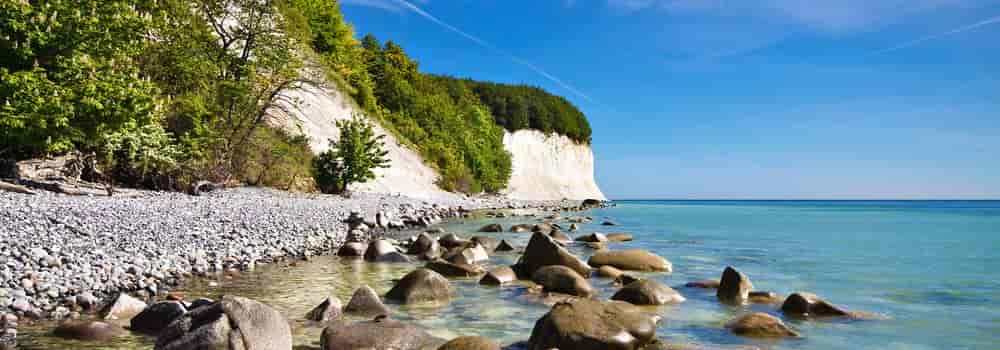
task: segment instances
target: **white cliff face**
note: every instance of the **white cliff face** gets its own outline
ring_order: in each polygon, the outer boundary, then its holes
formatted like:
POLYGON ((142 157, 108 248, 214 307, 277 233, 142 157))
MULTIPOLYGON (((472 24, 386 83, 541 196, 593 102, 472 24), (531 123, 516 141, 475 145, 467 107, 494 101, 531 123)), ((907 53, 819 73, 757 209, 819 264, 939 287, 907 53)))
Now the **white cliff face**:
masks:
POLYGON ((536 130, 521 130, 514 132, 506 132, 504 138, 504 146, 512 155, 512 175, 505 193, 509 198, 533 200, 570 199, 606 199, 594 179, 594 160, 592 151, 588 145, 576 143, 566 136, 555 134, 548 135, 536 130))

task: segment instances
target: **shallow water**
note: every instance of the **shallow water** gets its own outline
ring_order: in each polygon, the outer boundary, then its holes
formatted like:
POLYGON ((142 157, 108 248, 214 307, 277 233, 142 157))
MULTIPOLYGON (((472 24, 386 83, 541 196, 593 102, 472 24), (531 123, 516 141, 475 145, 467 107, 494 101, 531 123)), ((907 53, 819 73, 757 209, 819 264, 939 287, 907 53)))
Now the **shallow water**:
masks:
MULTIPOLYGON (((595 223, 581 225, 580 232, 630 232, 636 241, 610 244, 611 249, 647 249, 670 259, 674 266, 674 274, 646 274, 674 287, 696 279, 717 278, 726 265, 733 265, 750 277, 756 288, 786 294, 801 290, 813 292, 849 310, 877 314, 879 319, 848 321, 817 321, 785 320, 805 337, 771 342, 732 336, 721 327, 725 321, 749 310, 776 313, 770 304, 735 307, 718 304, 713 292, 676 287, 688 300, 683 304, 648 309, 662 316, 657 335, 670 342, 709 344, 744 344, 776 349, 995 349, 1000 342, 1000 280, 995 272, 1000 266, 1000 202, 872 201, 623 201, 616 207, 591 211, 595 223), (619 226, 599 226, 604 217, 613 219, 619 226)), ((331 294, 346 302, 356 286, 365 282, 381 293, 418 264, 373 264, 333 257, 320 257, 293 267, 283 264, 261 267, 236 279, 219 279, 217 287, 200 280, 178 289, 190 298, 231 293, 256 299, 280 309, 292 322, 296 345, 309 349, 318 346, 321 326, 302 321, 302 315, 331 294)), ((449 305, 405 307, 391 305, 395 318, 415 321, 441 338, 463 335, 483 335, 504 343, 527 339, 535 321, 549 309, 525 293, 525 286, 479 287, 476 279, 454 280, 459 294, 449 305)), ((105 343, 66 342, 46 336, 52 324, 41 324, 21 329, 21 346, 26 349, 72 348, 119 349, 151 349, 153 338, 131 335, 105 343)), ((482 234, 473 232, 487 222, 532 223, 537 218, 515 217, 501 219, 471 220, 447 224, 446 229, 464 236, 491 235, 524 246, 531 234, 523 233, 482 234)), ((596 278, 590 280, 605 299, 614 292, 609 280, 596 278)), ((515 262, 517 254, 491 256, 490 265, 506 265, 515 262)), ((592 251, 574 245, 569 249, 585 259, 592 251)))

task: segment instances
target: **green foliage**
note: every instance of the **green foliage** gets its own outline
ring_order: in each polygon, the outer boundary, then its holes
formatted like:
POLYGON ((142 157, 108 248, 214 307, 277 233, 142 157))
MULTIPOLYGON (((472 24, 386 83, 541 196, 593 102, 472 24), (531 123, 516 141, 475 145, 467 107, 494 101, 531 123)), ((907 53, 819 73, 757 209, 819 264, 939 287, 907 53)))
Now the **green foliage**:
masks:
POLYGON ((308 191, 313 190, 311 181, 311 164, 313 156, 308 139, 301 135, 292 135, 281 129, 270 127, 262 127, 256 131, 247 146, 247 166, 241 173, 241 181, 251 185, 273 187, 287 190, 308 191))
POLYGON ((178 160, 182 157, 181 151, 170 135, 165 131, 159 122, 142 125, 133 124, 105 136, 99 148, 104 167, 117 183, 136 184, 141 184, 151 188, 169 189, 174 188, 173 179, 180 167, 178 160))
POLYGON ((313 175, 319 189, 325 193, 342 193, 351 183, 364 182, 375 178, 374 169, 379 168, 388 168, 390 161, 386 158, 387 152, 383 140, 385 135, 375 135, 372 126, 361 117, 355 116, 352 120, 338 121, 337 125, 340 132, 340 137, 339 141, 330 140, 330 149, 317 156, 313 162, 313 175))

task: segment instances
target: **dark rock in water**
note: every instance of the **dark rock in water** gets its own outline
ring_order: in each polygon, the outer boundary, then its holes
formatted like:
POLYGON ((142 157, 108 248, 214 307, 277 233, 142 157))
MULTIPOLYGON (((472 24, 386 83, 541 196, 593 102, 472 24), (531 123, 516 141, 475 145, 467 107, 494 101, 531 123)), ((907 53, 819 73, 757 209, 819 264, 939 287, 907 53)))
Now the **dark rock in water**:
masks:
POLYGON ((427 348, 435 339, 423 329, 413 325, 390 319, 378 319, 374 321, 366 321, 349 324, 342 323, 329 326, 323 330, 320 341, 320 350, 371 349, 415 350, 427 348))
POLYGON ((478 336, 466 336, 462 337, 459 337, 452 340, 439 347, 438 350, 500 350, 500 346, 491 340, 490 339, 478 336))
POLYGON ((366 244, 359 242, 345 242, 340 248, 337 253, 338 256, 347 257, 360 257, 364 255, 368 247, 366 244))
POLYGON ((424 268, 420 268, 409 273, 402 278, 386 295, 386 299, 400 302, 406 304, 421 302, 447 302, 456 293, 447 278, 432 270, 424 268))
POLYGON ((640 280, 642 279, 637 277, 624 273, 614 279, 613 283, 618 286, 625 286, 640 280))
POLYGON ((291 331, 288 322, 279 312, 268 306, 250 299, 228 295, 222 297, 219 302, 193 310, 177 319, 161 332, 156 341, 155 350, 214 349, 244 350, 257 349, 292 349, 291 331))
POLYGON ((394 251, 386 254, 375 257, 371 262, 386 263, 407 263, 412 262, 412 259, 403 254, 396 251, 394 251))
POLYGON ((116 325, 95 321, 68 321, 58 325, 53 333, 57 337, 76 340, 87 341, 102 341, 109 340, 125 333, 124 329, 116 325))
POLYGON ((436 240, 426 233, 420 233, 412 244, 408 247, 407 254, 426 256, 435 256, 440 254, 440 245, 436 240))
POLYGON ((734 334, 751 337, 765 337, 769 338, 790 337, 798 337, 797 333, 787 327, 780 319, 768 314, 759 312, 756 312, 741 316, 727 323, 726 328, 730 329, 734 334))
POLYGON ((518 262, 516 270, 520 276, 531 277, 537 269, 545 266, 556 265, 566 266, 572 269, 582 276, 588 276, 590 272, 590 267, 581 260, 556 243, 553 239, 545 234, 535 232, 532 236, 524 253, 518 262))
POLYGON ((501 266, 496 268, 485 275, 479 282, 479 284, 484 285, 500 285, 512 282, 517 280, 517 276, 513 269, 509 267, 505 266, 501 266))
POLYGON ((640 271, 659 271, 672 272, 672 264, 665 259, 647 251, 643 250, 628 250, 626 251, 599 251, 588 260, 590 266, 598 267, 606 265, 610 265, 623 270, 640 271))
POLYGON ((376 261, 378 258, 390 253, 398 252, 393 244, 387 240, 382 239, 372 242, 368 247, 364 254, 365 260, 370 261, 376 261))
POLYGON ((618 224, 614 222, 609 220, 607 220, 601 223, 603 224, 601 225, 606 226, 615 226, 618 224))
POLYGON ((146 303, 124 293, 119 293, 114 302, 107 305, 100 313, 101 317, 105 319, 119 319, 124 320, 129 319, 143 311, 147 307, 146 303))
POLYGON ((680 303, 686 300, 681 294, 669 287, 653 280, 645 279, 643 280, 635 281, 626 285, 612 296, 611 299, 627 302, 636 305, 659 305, 680 303))
POLYGON ((781 307, 782 312, 787 315, 801 317, 842 317, 851 316, 851 314, 821 299, 815 294, 803 292, 796 292, 787 297, 781 307))
POLYGON ((540 233, 548 235, 557 229, 554 224, 543 223, 539 224, 533 225, 531 231, 535 233, 540 233))
POLYGON ((492 252, 496 250, 500 243, 500 241, 494 238, 485 236, 473 236, 470 240, 475 243, 482 245, 486 252, 492 252))
POLYGON ((305 319, 318 322, 326 322, 336 320, 340 318, 342 314, 342 302, 336 297, 329 297, 305 315, 305 319))
POLYGON ((214 301, 210 299, 204 298, 197 298, 190 303, 187 308, 190 311, 200 307, 210 305, 214 303, 214 301))
POLYGON ((718 289, 720 282, 717 280, 713 280, 707 279, 709 280, 694 281, 686 283, 684 286, 688 288, 713 289, 718 289))
POLYGON ((612 234, 607 234, 606 236, 609 242, 623 242, 632 241, 633 239, 632 235, 625 233, 610 233, 612 234))
POLYGON ((572 242, 572 239, 564 233, 558 230, 555 230, 549 233, 550 238, 551 237, 556 241, 562 243, 567 243, 572 242))
POLYGON ((749 301, 754 303, 767 304, 778 304, 781 300, 781 296, 776 293, 768 291, 750 291, 748 294, 749 301))
POLYGON ((461 239, 457 235, 453 234, 446 234, 438 239, 438 241, 443 248, 449 249, 469 244, 470 242, 469 240, 461 239))
POLYGON ((389 315, 390 310, 383 304, 375 291, 366 284, 356 289, 348 303, 343 310, 346 313, 364 316, 389 315))
POLYGON ((645 313, 638 307, 622 302, 580 298, 555 304, 549 312, 536 322, 529 340, 529 350, 565 349, 582 350, 638 350, 655 339, 657 317, 645 313))
POLYGON ((479 229, 479 232, 489 232, 493 233, 498 232, 503 232, 503 229, 504 230, 502 225, 497 223, 494 223, 486 225, 479 229))
POLYGON ((514 251, 515 247, 505 240, 501 240, 494 250, 494 252, 505 252, 514 251))
POLYGON ((532 225, 528 224, 515 224, 517 225, 513 225, 510 229, 510 232, 520 233, 527 232, 531 232, 532 230, 532 225))
POLYGON ((571 223, 569 227, 569 231, 572 232, 576 232, 579 228, 577 224, 575 223, 571 223))
POLYGON ((719 300, 725 303, 738 304, 744 303, 748 300, 750 291, 752 290, 753 286, 750 280, 747 276, 731 267, 727 266, 724 271, 720 280, 719 286, 717 290, 717 296, 719 300))
POLYGON ((478 265, 462 264, 453 263, 448 261, 438 259, 434 261, 428 262, 425 266, 425 268, 432 270, 446 277, 473 277, 486 273, 485 269, 478 265))
POLYGON ((431 228, 425 231, 425 233, 430 234, 445 234, 446 232, 443 228, 439 227, 434 227, 436 228, 431 228))
POLYGON ((594 232, 590 234, 577 237, 574 241, 583 242, 607 242, 609 238, 603 234, 594 232))
POLYGON ((185 306, 181 303, 177 301, 162 301, 149 306, 130 320, 130 330, 137 332, 151 334, 157 334, 173 321, 187 312, 185 306))
POLYGON ((601 277, 610 278, 614 279, 624 274, 624 272, 612 266, 608 265, 604 265, 599 267, 596 271, 597 276, 601 277))
POLYGON ((541 267, 532 276, 532 281, 543 286, 545 292, 552 292, 584 297, 588 297, 594 294, 595 292, 586 279, 572 269, 564 266, 556 265, 541 267))
POLYGON ((581 206, 584 208, 600 208, 602 204, 601 200, 595 199, 586 199, 582 202, 581 206))

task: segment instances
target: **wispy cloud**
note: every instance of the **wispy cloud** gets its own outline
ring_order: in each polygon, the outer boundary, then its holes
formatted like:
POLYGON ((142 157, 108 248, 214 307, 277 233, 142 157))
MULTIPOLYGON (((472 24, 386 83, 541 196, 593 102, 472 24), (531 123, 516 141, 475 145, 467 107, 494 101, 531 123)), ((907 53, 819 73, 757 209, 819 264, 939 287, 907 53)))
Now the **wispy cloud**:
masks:
POLYGON ((495 53, 505 57, 515 63, 521 65, 570 92, 591 103, 596 103, 590 96, 559 78, 549 73, 533 63, 508 52, 478 37, 460 29, 436 17, 410 2, 405 0, 343 0, 343 3, 375 7, 395 11, 401 9, 408 10, 434 23, 439 26, 459 35, 472 42, 495 53))
POLYGON ((1000 23, 1000 16, 996 16, 991 18, 940 33, 923 37, 884 49, 872 52, 868 56, 883 54, 915 46, 925 42, 973 30, 993 24, 1000 23))

